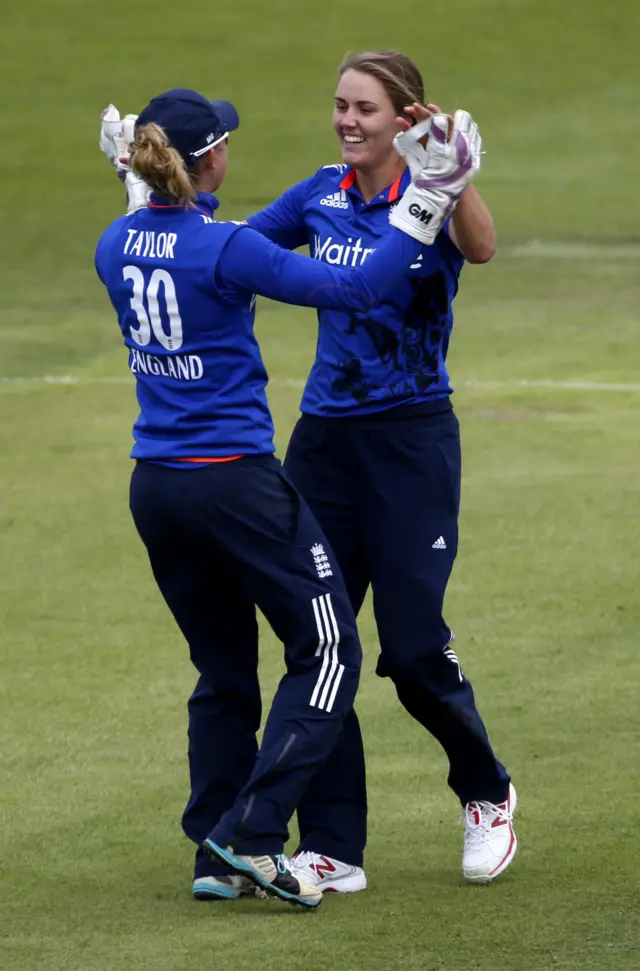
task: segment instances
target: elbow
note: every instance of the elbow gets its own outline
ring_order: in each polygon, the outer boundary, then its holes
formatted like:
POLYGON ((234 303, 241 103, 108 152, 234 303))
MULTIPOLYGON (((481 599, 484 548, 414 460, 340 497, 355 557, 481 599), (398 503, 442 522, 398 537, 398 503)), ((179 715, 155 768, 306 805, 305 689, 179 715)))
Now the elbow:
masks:
POLYGON ((495 254, 497 247, 495 239, 491 239, 476 243, 473 247, 469 247, 469 251, 463 254, 468 262, 472 264, 485 264, 491 261, 495 254))

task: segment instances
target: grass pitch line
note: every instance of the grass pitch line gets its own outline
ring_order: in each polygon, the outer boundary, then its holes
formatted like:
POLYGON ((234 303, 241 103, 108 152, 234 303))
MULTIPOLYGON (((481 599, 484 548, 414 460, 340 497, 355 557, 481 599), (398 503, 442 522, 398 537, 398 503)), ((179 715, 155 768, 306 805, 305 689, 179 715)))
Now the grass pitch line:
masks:
POLYGON ((505 389, 517 389, 521 388, 559 390, 606 392, 640 392, 640 384, 632 383, 599 382, 585 381, 562 381, 547 379, 514 379, 505 381, 482 381, 470 380, 459 382, 457 386, 472 389, 498 390, 505 389))
MULTIPOLYGON (((563 381, 548 379, 534 379, 480 380, 469 379, 456 382, 455 386, 462 389, 491 390, 501 390, 536 389, 553 390, 636 393, 640 392, 640 383, 627 383, 580 381, 563 381)), ((45 375, 41 376, 0 377, 0 390, 19 387, 26 389, 49 386, 110 385, 125 386, 133 386, 133 379, 129 376, 96 376, 45 375)), ((268 383, 273 387, 303 389, 307 379, 297 378, 276 378, 268 383)))
POLYGON ((131 377, 124 376, 103 376, 95 377, 55 375, 29 376, 0 377, 0 386, 19 386, 23 385, 27 387, 33 385, 39 386, 46 385, 78 385, 101 384, 128 385, 132 383, 131 377))
POLYGON ((534 240, 504 248, 504 254, 507 258, 526 259, 581 260, 598 260, 620 262, 640 262, 640 244, 631 242, 626 245, 573 241, 575 242, 558 242, 539 240, 534 240))

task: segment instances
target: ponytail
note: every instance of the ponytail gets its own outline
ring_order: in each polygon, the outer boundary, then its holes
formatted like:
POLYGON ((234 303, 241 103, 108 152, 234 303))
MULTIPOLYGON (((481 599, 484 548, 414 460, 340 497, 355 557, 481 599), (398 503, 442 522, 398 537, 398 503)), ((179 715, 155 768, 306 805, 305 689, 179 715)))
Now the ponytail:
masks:
POLYGON ((162 128, 154 123, 149 123, 137 129, 134 141, 131 146, 130 165, 133 171, 157 192, 174 200, 181 205, 188 206, 196 201, 196 194, 192 179, 181 156, 176 149, 171 146, 162 128))

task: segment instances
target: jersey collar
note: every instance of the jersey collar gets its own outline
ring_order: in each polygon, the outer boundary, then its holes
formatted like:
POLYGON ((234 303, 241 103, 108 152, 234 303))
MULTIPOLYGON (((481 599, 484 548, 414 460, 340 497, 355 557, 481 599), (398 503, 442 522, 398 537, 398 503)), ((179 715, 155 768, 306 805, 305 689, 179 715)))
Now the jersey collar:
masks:
MULTIPOLYGON (((368 204, 369 206, 380 205, 389 205, 398 201, 402 196, 408 187, 411 181, 410 170, 406 167, 401 176, 394 182, 371 200, 368 204)), ((350 191, 362 200, 362 196, 356 185, 356 170, 350 167, 343 177, 338 187, 345 191, 350 191)))
POLYGON ((209 210, 210 214, 213 214, 220 204, 216 197, 210 193, 197 192, 198 204, 198 208, 204 208, 209 210))
MULTIPOLYGON (((171 199, 157 192, 152 192, 149 201, 149 208, 160 211, 173 210, 184 210, 185 207, 177 204, 171 199)), ((197 192, 197 202, 194 207, 200 211, 204 211, 208 215, 212 215, 220 204, 216 197, 211 193, 197 192)))

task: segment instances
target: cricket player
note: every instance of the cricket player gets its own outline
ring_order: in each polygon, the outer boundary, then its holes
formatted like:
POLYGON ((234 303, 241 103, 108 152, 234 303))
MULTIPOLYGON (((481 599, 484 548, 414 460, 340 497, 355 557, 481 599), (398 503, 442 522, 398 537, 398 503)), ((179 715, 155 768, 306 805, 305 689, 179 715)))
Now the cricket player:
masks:
MULTIPOLYGON (((274 457, 273 427, 265 392, 267 377, 253 331, 255 293, 290 303, 349 313, 369 313, 433 243, 459 188, 474 177, 479 159, 464 131, 448 142, 444 135, 425 152, 416 129, 396 142, 415 167, 415 182, 394 214, 388 241, 359 269, 334 267, 284 250, 243 224, 215 222, 216 197, 227 171, 229 134, 239 126, 238 114, 229 102, 212 102, 193 91, 177 88, 153 99, 137 119, 130 157, 131 171, 153 189, 147 207, 117 220, 100 237, 95 265, 116 312, 136 382, 140 414, 135 424, 130 505, 136 526, 147 550, 156 582, 189 645, 191 658, 207 691, 207 713, 197 724, 208 761, 207 826, 196 838, 213 860, 219 896, 234 897, 254 884, 283 899, 312 908, 321 903, 322 888, 291 866, 283 854, 288 822, 308 784, 335 745, 356 693, 362 655, 354 615, 333 551, 306 504, 274 457), (284 644, 286 669, 269 713, 259 753, 255 736, 260 720, 257 660, 256 605, 284 644), (465 174, 449 181, 440 177, 444 164, 465 174)), ((448 121, 440 115, 438 132, 446 132, 448 121)))
MULTIPOLYGON (((285 459, 285 470, 305 497, 328 538, 342 570, 356 616, 371 585, 380 646, 377 674, 391 679, 401 704, 443 747, 449 759, 449 784, 461 802, 464 822, 462 869, 466 880, 485 883, 501 874, 513 859, 517 845, 513 822, 517 795, 506 770, 494 755, 468 679, 454 649, 454 634, 443 616, 443 601, 457 551, 461 476, 460 436, 446 360, 453 323, 452 306, 464 262, 486 263, 496 250, 492 217, 472 184, 465 188, 437 237, 378 308, 365 314, 320 309, 317 352, 301 402, 302 415, 294 430, 285 459)), ((392 229, 393 214, 409 187, 411 173, 393 147, 396 133, 427 116, 422 78, 413 61, 397 52, 384 50, 351 55, 340 66, 332 119, 344 164, 322 168, 247 221, 252 228, 284 247, 307 246, 318 262, 356 270, 369 262, 392 229)), ((335 750, 305 792, 297 810, 301 842, 295 860, 299 868, 326 890, 358 891, 367 886, 363 865, 367 813, 364 752, 356 712, 350 712, 335 750)), ((197 693, 197 717, 203 717, 208 705, 197 693)), ((195 786, 206 790, 204 759, 195 786)), ((198 812, 196 795, 187 812, 198 812)))

